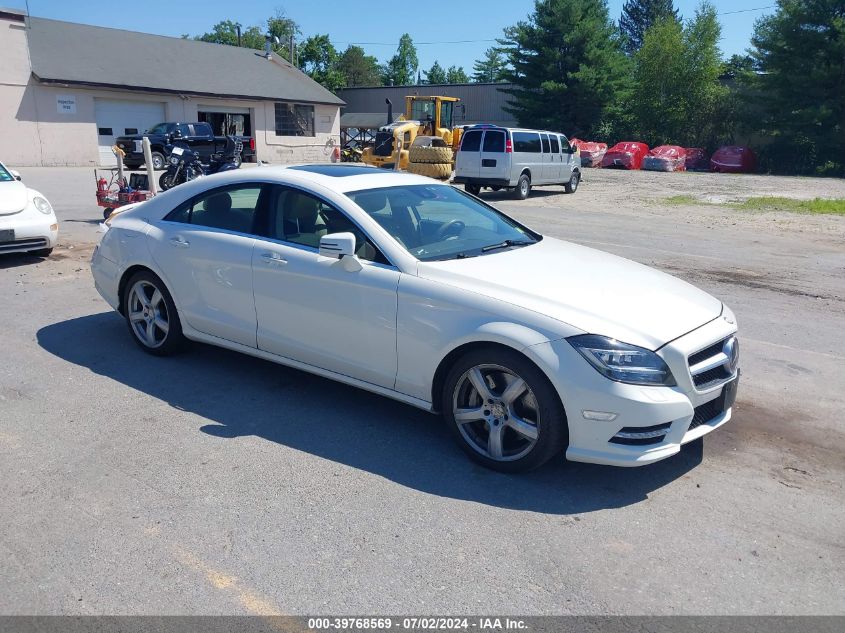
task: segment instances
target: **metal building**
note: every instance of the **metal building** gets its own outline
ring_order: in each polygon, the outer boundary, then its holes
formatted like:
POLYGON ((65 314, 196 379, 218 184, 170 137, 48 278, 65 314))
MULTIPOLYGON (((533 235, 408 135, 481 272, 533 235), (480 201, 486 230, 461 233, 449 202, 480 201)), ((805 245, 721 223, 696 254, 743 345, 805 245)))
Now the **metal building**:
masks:
POLYGON ((456 113, 455 124, 491 123, 506 126, 516 126, 516 121, 513 115, 504 110, 511 97, 502 90, 512 88, 514 84, 498 83, 470 83, 466 84, 433 84, 402 86, 350 88, 341 91, 337 94, 346 104, 342 113, 386 113, 385 99, 388 98, 392 101, 395 114, 404 112, 404 97, 408 95, 441 95, 458 97, 466 108, 462 118, 460 108, 456 113))

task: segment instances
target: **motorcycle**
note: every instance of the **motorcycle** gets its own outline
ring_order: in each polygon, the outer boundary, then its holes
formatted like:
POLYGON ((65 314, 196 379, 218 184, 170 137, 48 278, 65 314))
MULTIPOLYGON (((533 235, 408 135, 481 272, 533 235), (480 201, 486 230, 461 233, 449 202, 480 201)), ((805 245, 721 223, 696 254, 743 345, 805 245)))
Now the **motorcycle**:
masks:
POLYGON ((162 174, 159 180, 160 190, 165 191, 185 182, 210 174, 227 171, 239 168, 240 164, 236 157, 240 156, 243 147, 242 143, 230 136, 226 136, 226 146, 221 153, 212 155, 207 165, 202 163, 198 154, 184 144, 172 144, 169 154, 167 170, 162 174))

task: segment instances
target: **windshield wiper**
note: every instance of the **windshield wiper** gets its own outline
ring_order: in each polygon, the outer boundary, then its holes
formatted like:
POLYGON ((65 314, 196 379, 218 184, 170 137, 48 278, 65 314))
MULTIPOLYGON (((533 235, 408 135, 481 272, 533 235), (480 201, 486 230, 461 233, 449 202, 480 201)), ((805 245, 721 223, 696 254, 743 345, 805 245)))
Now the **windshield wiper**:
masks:
POLYGON ((530 245, 536 243, 536 240, 514 240, 508 239, 500 243, 487 246, 481 248, 481 252, 486 252, 503 248, 518 246, 523 246, 530 245))

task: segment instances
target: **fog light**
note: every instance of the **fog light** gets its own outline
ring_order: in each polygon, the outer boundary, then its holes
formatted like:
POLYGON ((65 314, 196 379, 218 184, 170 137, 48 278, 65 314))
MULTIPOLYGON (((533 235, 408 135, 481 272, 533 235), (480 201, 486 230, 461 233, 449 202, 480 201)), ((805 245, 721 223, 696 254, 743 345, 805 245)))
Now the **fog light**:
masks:
POLYGON ((604 421, 613 421, 618 417, 618 413, 608 412, 587 410, 583 410, 582 414, 584 418, 589 420, 604 421))

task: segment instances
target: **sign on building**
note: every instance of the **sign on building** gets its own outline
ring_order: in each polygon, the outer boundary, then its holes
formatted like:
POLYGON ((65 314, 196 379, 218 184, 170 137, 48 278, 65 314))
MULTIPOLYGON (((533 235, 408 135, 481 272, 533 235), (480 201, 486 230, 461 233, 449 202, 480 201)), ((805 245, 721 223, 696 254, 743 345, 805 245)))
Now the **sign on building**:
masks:
POLYGON ((56 99, 57 103, 57 112, 60 114, 76 114, 76 99, 74 95, 57 95, 56 99))

